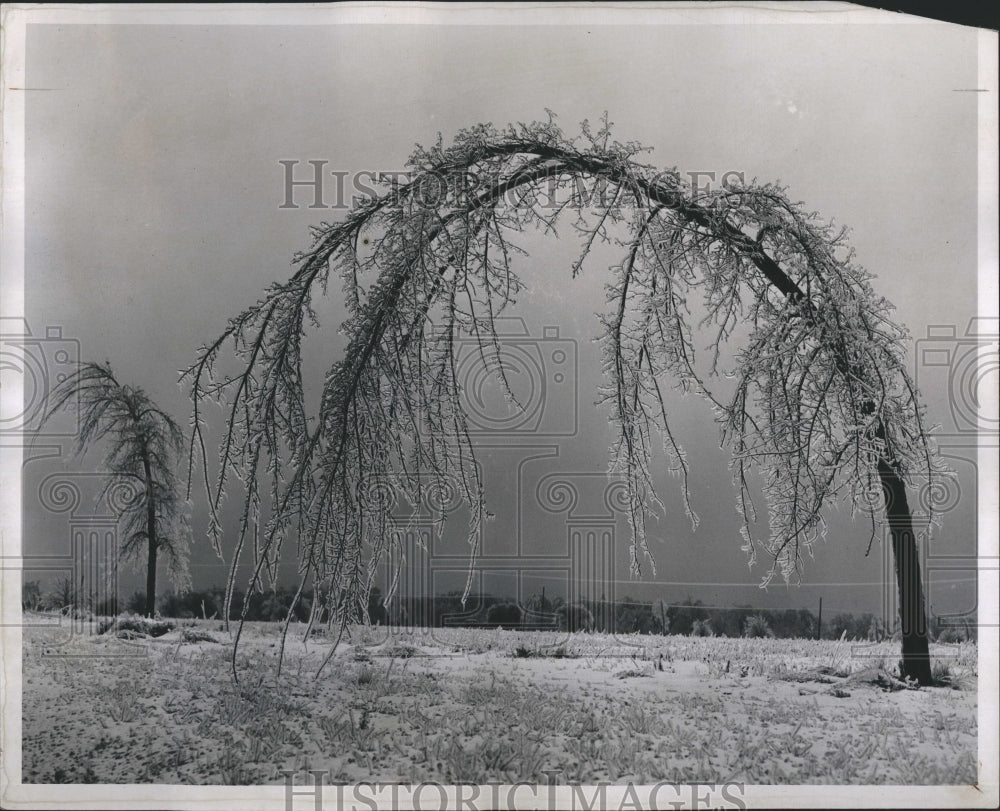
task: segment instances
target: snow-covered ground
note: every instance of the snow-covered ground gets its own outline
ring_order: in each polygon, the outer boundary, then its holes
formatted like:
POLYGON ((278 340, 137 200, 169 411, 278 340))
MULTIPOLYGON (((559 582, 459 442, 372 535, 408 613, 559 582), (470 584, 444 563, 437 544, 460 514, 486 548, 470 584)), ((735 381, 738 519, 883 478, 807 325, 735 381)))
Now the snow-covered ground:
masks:
POLYGON ((248 623, 237 650, 238 686, 232 678, 232 641, 217 622, 185 620, 164 636, 127 642, 110 635, 68 636, 66 629, 27 629, 23 659, 23 781, 28 782, 243 784, 283 783, 282 770, 325 769, 328 782, 546 782, 546 772, 562 769, 562 782, 742 781, 755 784, 967 784, 977 781, 976 648, 972 644, 931 646, 941 674, 947 669, 952 686, 907 689, 891 678, 899 643, 639 636, 495 630, 352 628, 317 679, 314 674, 332 647, 324 637, 302 642, 301 626, 289 632, 281 675, 276 675, 281 625, 248 623), (212 639, 192 642, 192 629, 212 639))

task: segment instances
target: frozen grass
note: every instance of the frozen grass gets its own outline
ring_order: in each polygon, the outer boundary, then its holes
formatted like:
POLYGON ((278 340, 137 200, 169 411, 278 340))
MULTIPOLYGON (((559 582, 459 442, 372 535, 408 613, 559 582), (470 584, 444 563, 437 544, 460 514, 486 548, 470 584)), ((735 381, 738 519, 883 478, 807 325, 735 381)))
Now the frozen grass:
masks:
POLYGON ((157 638, 127 642, 110 634, 59 641, 59 629, 28 630, 24 649, 23 776, 26 782, 144 782, 206 784, 282 783, 281 769, 326 769, 328 783, 360 781, 546 781, 545 771, 562 769, 562 781, 813 783, 970 783, 975 781, 977 652, 973 644, 932 646, 943 687, 899 689, 896 645, 761 638, 668 637, 454 629, 390 635, 385 629, 355 628, 318 679, 314 673, 330 649, 327 639, 289 639, 281 676, 276 675, 279 627, 261 623, 248 626, 237 657, 239 684, 230 675, 231 641, 216 623, 204 621, 157 638))

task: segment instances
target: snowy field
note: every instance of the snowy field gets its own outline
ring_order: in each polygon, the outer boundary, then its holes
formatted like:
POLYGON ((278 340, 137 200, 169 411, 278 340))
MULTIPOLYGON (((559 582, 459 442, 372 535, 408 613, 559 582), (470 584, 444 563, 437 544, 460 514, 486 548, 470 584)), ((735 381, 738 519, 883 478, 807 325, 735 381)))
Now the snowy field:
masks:
POLYGON ((124 641, 111 634, 72 637, 59 628, 25 630, 23 661, 23 782, 282 784, 281 770, 326 769, 329 782, 546 782, 545 771, 562 769, 562 782, 742 781, 753 784, 970 784, 977 779, 977 650, 973 644, 933 645, 937 673, 951 685, 910 690, 893 678, 899 643, 643 636, 461 629, 401 630, 353 627, 318 678, 315 672, 332 647, 322 636, 304 644, 294 625, 285 647, 283 671, 276 677, 281 625, 248 623, 238 649, 239 686, 231 680, 231 639, 218 622, 184 620, 163 636, 124 641))

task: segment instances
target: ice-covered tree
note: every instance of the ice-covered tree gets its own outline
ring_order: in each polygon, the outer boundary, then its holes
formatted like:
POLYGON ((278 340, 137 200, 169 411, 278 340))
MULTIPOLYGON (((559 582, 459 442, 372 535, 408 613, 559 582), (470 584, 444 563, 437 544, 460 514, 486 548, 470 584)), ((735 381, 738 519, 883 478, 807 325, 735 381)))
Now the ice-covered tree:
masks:
POLYGON ((50 608, 60 611, 64 611, 77 608, 77 593, 72 578, 68 576, 65 576, 56 582, 53 588, 48 595, 48 603, 50 608))
POLYGON ((123 560, 139 560, 145 550, 146 564, 145 614, 154 615, 158 558, 161 554, 166 558, 173 580, 180 586, 186 585, 190 533, 176 468, 185 447, 183 430, 140 389, 127 386, 117 380, 108 364, 85 363, 54 388, 47 403, 45 421, 64 408, 76 409, 79 414, 76 454, 81 455, 94 445, 103 444, 106 451, 103 464, 107 477, 99 499, 114 491, 128 495, 114 500, 123 505, 117 517, 120 535, 119 558, 123 560))
POLYGON ((893 543, 902 616, 904 673, 927 683, 930 673, 920 574, 906 486, 940 473, 905 362, 906 334, 853 258, 842 230, 825 223, 770 184, 742 183, 704 192, 685 186, 676 173, 645 164, 639 144, 613 141, 608 123, 570 140, 550 121, 498 129, 483 124, 461 132, 452 145, 417 149, 410 159, 411 175, 355 206, 343 221, 314 228, 312 247, 295 257, 295 272, 234 319, 186 373, 195 402, 192 458, 204 466, 215 544, 220 544, 219 506, 227 484, 235 476, 244 487, 232 572, 248 544, 255 554, 250 588, 259 588, 289 538, 297 538, 302 590, 308 580, 330 584, 335 619, 342 625, 363 617, 370 581, 393 539, 388 503, 393 488, 416 505, 427 487, 458 487, 468 506, 470 555, 489 512, 456 369, 458 335, 472 336, 516 407, 506 376, 494 321, 522 289, 516 270, 518 233, 572 228, 582 246, 570 274, 575 277, 598 242, 619 246, 621 262, 611 269, 607 311, 601 316, 606 382, 600 397, 616 428, 609 470, 625 482, 632 539, 630 560, 636 573, 649 560, 646 520, 660 508, 652 473, 659 446, 687 493, 688 459, 670 424, 665 386, 674 385, 707 398, 719 422, 723 444, 730 448, 744 547, 752 565, 761 551, 771 560, 762 581, 799 578, 804 555, 824 532, 824 510, 840 500, 869 515, 872 540, 886 527, 893 543), (349 311, 346 350, 322 379, 318 410, 309 412, 302 362, 303 337, 314 322, 313 297, 325 293, 332 273, 339 278, 349 311), (206 399, 221 399, 228 415, 217 470, 209 471, 203 427, 206 399), (762 488, 769 526, 758 538, 753 492, 762 488), (694 334, 709 334, 708 358, 696 360, 694 334))

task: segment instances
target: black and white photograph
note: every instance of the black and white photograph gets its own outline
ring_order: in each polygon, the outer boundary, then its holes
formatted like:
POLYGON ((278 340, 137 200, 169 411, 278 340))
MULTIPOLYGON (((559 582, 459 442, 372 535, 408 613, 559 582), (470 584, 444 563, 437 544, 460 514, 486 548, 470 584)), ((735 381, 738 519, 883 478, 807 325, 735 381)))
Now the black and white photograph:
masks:
POLYGON ((2 639, 0 807, 12 809, 600 809, 998 806, 998 630, 1000 626, 997 30, 845 3, 540 4, 346 3, 310 5, 5 5, 2 10, 2 191, 0 261, 0 635, 2 639))

